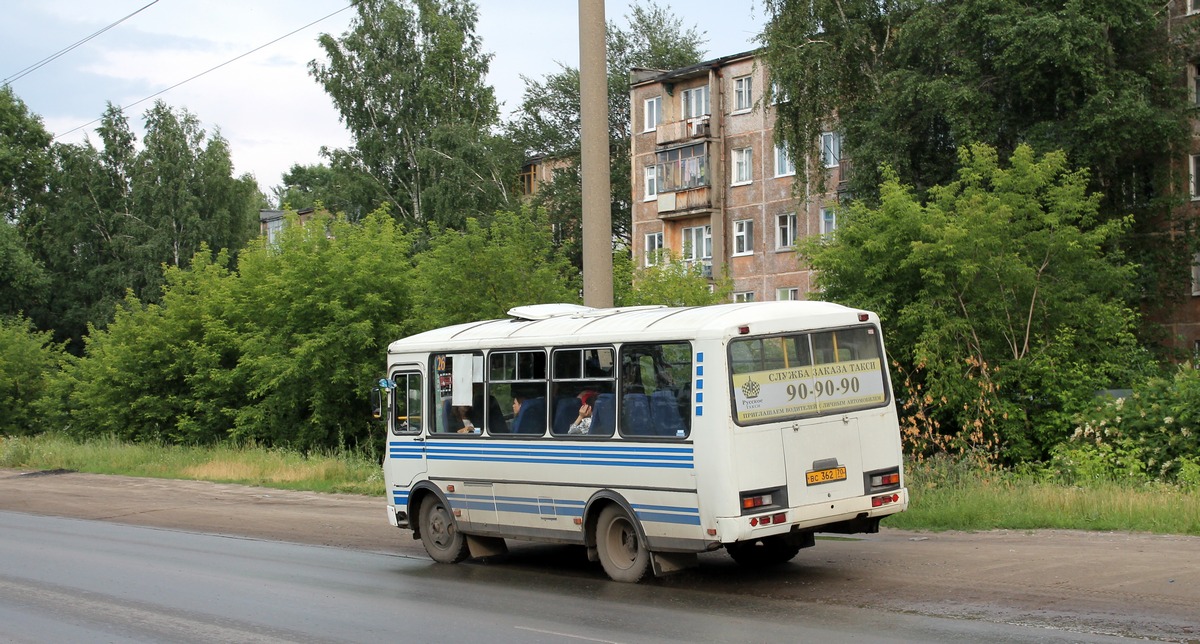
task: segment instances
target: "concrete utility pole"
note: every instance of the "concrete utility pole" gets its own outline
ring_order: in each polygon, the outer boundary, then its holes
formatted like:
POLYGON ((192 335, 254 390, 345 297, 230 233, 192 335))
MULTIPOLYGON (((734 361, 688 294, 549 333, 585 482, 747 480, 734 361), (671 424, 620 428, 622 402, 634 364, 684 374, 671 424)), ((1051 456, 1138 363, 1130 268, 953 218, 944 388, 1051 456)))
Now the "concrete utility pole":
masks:
POLYGON ((583 292, 585 305, 595 307, 609 307, 613 306, 611 195, 609 156, 605 13, 603 0, 579 0, 580 58, 582 208, 583 264, 583 292))

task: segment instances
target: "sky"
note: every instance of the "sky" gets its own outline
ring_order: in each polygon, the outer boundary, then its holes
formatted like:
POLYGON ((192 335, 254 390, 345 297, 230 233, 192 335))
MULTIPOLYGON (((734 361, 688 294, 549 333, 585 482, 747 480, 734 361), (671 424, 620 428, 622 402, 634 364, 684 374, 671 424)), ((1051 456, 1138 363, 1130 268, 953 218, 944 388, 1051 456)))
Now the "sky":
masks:
MULTIPOLYGON (((292 165, 321 163, 320 148, 347 148, 353 143, 329 97, 308 72, 308 61, 326 59, 316 40, 323 33, 342 36, 355 14, 348 0, 104 0, 6 0, 0 8, 0 77, 61 142, 78 143, 87 138, 100 145, 94 130, 108 102, 125 108, 131 127, 141 139, 143 115, 158 99, 194 114, 210 136, 217 131, 229 142, 236 175, 251 173, 268 196, 292 165), (103 30, 95 37, 18 78, 29 67, 103 30)), ((487 80, 495 89, 506 119, 519 104, 524 87, 521 76, 539 79, 566 66, 578 67, 578 0, 475 0, 480 12, 476 30, 485 50, 493 55, 487 80)), ((760 0, 657 0, 703 35, 708 60, 752 49, 766 20, 760 0)), ((605 0, 605 19, 623 26, 633 0, 605 0)))

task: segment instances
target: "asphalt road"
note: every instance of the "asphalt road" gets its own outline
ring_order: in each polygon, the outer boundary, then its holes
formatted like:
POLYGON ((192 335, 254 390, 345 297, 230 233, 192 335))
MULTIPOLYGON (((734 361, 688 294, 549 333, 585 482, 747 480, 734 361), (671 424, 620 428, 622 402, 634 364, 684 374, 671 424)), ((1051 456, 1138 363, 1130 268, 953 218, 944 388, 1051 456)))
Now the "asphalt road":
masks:
POLYGON ((1050 631, 1028 626, 948 619, 864 609, 623 584, 597 579, 584 582, 539 571, 480 566, 445 566, 411 557, 0 511, 0 561, 6 562, 0 578, 0 638, 12 641, 65 642, 367 642, 390 641, 516 644, 531 642, 972 642, 1112 642, 1117 638, 1050 631))
MULTIPOLYGON (((845 635, 858 639, 898 635, 886 626, 912 617, 952 623, 956 628, 916 624, 910 634, 918 639, 946 633, 974 641, 1023 641, 1027 628, 1044 640, 1089 641, 1109 635, 1173 641, 1200 641, 1200 538, 1133 534, 1054 531, 966 533, 919 533, 889 530, 855 540, 821 539, 792 563, 768 573, 752 573, 737 567, 722 552, 703 556, 700 568, 635 586, 609 583, 597 565, 585 562, 579 552, 568 547, 515 544, 510 555, 453 567, 429 563, 417 541, 387 524, 382 499, 282 491, 232 485, 64 473, 47 476, 0 469, 0 510, 89 519, 61 532, 79 531, 82 551, 98 548, 106 524, 153 526, 162 534, 210 533, 188 537, 214 539, 227 545, 206 547, 220 553, 231 543, 252 543, 281 552, 302 543, 336 547, 316 549, 340 553, 338 557, 383 557, 351 566, 338 559, 319 570, 350 569, 329 578, 332 587, 363 586, 365 592, 388 592, 393 600, 456 604, 452 596, 426 602, 420 583, 396 591, 397 584, 415 577, 498 587, 492 590, 456 589, 464 597, 520 594, 545 587, 562 596, 584 591, 583 601, 599 597, 655 607, 702 607, 700 615, 725 605, 739 607, 733 617, 754 614, 755 606, 770 606, 761 628, 796 614, 806 618, 805 624, 825 625, 822 611, 844 611, 868 630, 845 635), (380 566, 394 570, 386 581, 365 572, 380 566)), ((5 552, 0 557, 0 598, 23 594, 7 563, 27 556, 5 552)), ((676 624, 698 618, 690 614, 646 616, 648 623, 676 624)), ((324 589, 323 573, 303 572, 311 589, 324 589)), ((280 572, 246 584, 263 586, 289 574, 280 572)), ((0 626, 13 610, 6 600, 0 603, 0 626)), ((170 569, 180 555, 168 555, 159 569, 170 569)), ((548 618, 543 597, 533 617, 548 618)), ((119 556, 98 568, 122 569, 119 556)), ((63 585, 63 592, 100 592, 63 585)), ((616 634, 611 641, 646 641, 616 634)), ((469 601, 474 616, 480 604, 469 601)), ((60 582, 44 580, 52 590, 60 582)))

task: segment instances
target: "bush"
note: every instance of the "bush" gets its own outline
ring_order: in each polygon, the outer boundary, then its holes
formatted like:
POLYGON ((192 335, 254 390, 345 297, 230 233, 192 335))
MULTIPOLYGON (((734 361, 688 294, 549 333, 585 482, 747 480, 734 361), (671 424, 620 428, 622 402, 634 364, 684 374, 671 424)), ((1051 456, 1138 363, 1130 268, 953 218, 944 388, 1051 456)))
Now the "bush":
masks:
POLYGON ((1185 364, 1171 377, 1150 378, 1127 398, 1108 399, 1078 416, 1077 426, 1071 439, 1055 449, 1050 465, 1066 477, 1085 480, 1101 478, 1111 480, 1156 480, 1194 484, 1200 480, 1200 402, 1200 372, 1185 364))
POLYGON ((40 399, 45 395, 49 383, 58 371, 63 360, 63 347, 50 342, 51 332, 35 332, 31 322, 23 317, 0 317, 0 435, 16 435, 37 433, 39 424, 36 410, 40 399))

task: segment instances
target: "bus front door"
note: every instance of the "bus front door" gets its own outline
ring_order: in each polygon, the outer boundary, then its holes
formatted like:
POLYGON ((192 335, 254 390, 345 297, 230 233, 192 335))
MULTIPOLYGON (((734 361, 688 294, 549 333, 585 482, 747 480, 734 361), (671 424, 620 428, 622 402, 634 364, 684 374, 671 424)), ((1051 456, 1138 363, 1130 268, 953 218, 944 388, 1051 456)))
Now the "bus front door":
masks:
POLYGON ((408 506, 411 488, 426 474, 426 437, 427 426, 432 420, 425 416, 423 376, 419 365, 397 367, 390 376, 395 386, 391 391, 387 446, 383 467, 390 517, 396 521, 403 521, 409 517, 408 506))

